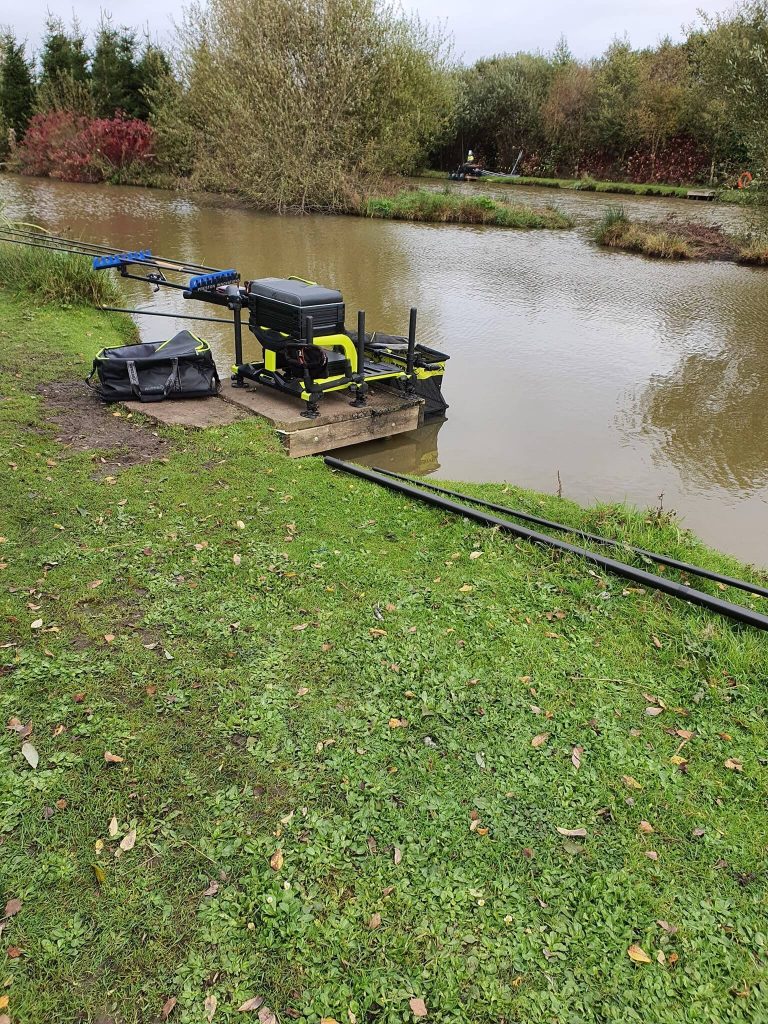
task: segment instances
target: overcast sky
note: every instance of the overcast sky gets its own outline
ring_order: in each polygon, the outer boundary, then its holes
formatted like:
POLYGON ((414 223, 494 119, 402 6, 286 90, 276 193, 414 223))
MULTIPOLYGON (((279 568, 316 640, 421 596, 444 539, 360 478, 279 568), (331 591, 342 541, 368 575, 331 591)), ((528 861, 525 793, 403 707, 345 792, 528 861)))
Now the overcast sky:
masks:
MULTIPOLYGON (((578 57, 587 58, 601 53, 614 37, 627 35, 633 46, 640 47, 653 44, 666 35, 679 40, 684 26, 696 20, 697 10, 702 9, 710 13, 731 9, 733 0, 551 0, 545 3, 528 0, 422 0, 404 0, 404 7, 416 10, 428 22, 442 20, 454 37, 456 52, 470 62, 484 55, 521 50, 552 51, 561 33, 565 35, 572 50, 578 57)), ((39 45, 46 13, 48 9, 68 21, 74 8, 84 29, 91 30, 97 24, 101 8, 109 9, 118 23, 149 28, 151 34, 160 40, 167 39, 172 17, 182 5, 169 0, 80 0, 75 5, 69 0, 8 0, 0 5, 0 24, 7 24, 34 49, 39 45)))

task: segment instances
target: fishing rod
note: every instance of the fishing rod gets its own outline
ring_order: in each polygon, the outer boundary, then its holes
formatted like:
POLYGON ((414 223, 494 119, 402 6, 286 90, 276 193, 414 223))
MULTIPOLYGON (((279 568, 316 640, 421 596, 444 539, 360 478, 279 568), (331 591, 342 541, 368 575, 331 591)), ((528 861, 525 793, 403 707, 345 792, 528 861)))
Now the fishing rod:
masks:
POLYGON ((132 314, 148 315, 178 319, 201 321, 215 323, 222 325, 231 325, 233 321, 228 319, 199 316, 181 313, 163 312, 139 309, 130 309, 118 307, 113 307, 97 306, 97 310, 132 314))
POLYGON ((372 467, 375 471, 409 483, 418 485, 459 500, 474 503, 498 512, 561 532, 579 535, 582 539, 614 548, 627 550, 637 555, 678 570, 705 578, 724 585, 740 589, 756 596, 768 598, 768 588, 739 579, 719 574, 714 571, 620 541, 587 532, 579 528, 547 519, 521 510, 511 508, 441 487, 425 480, 416 481, 404 475, 378 467, 372 467))
MULTIPOLYGON (((92 257, 105 256, 129 256, 133 254, 128 250, 68 238, 37 231, 25 230, 0 226, 0 240, 11 243, 27 245, 92 257)), ((193 274, 215 272, 219 268, 213 268, 206 265, 159 256, 149 256, 141 261, 167 270, 193 274)))
POLYGON ((438 508, 491 527, 540 545, 581 557, 602 569, 645 586, 673 596, 744 624, 768 631, 768 616, 743 606, 729 602, 693 588, 577 546, 549 535, 537 532, 487 512, 470 507, 371 470, 325 455, 324 463, 333 469, 348 473, 438 508))

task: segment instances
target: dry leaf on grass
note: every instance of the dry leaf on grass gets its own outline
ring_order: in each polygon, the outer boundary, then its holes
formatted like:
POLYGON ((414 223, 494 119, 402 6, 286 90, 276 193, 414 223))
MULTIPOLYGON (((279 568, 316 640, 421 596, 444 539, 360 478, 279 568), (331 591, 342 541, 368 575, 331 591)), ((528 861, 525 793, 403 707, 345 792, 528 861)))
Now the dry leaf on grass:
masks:
POLYGON ((622 781, 628 788, 632 789, 641 790, 642 786, 634 777, 627 775, 622 775, 622 781))
POLYGON ((215 1014, 218 1002, 217 997, 212 994, 207 996, 204 1003, 204 1007, 208 1022, 210 1022, 215 1014))
POLYGON ((39 755, 35 747, 30 742, 26 742, 22 745, 21 752, 26 760, 33 769, 37 768, 39 761, 39 755))
POLYGON ((573 747, 571 754, 571 761, 574 767, 578 770, 581 765, 581 760, 584 750, 583 746, 577 745, 573 747))
POLYGON ((207 897, 215 895, 219 889, 219 884, 214 880, 210 882, 210 883, 207 889, 203 892, 203 896, 207 897))
POLYGON ((109 823, 108 830, 109 836, 112 838, 116 837, 118 833, 118 820, 116 816, 113 816, 109 823))
POLYGON ((572 838, 585 838, 587 834, 586 828, 580 827, 581 828, 569 829, 556 827, 556 831, 562 836, 572 838))
POLYGON ((273 871, 280 871, 284 863, 284 857, 282 849, 278 848, 271 857, 269 863, 273 871))
POLYGON ((368 927, 373 930, 377 929, 381 926, 382 920, 381 914, 379 912, 375 912, 370 918, 368 922, 368 927))
POLYGON ((426 1017, 428 1013, 426 1005, 423 999, 414 997, 409 1000, 410 1008, 415 1017, 419 1018, 426 1017))
POLYGON ((277 1024, 277 1019, 273 1011, 268 1006, 262 1006, 258 1013, 258 1016, 260 1024, 277 1024))
POLYGON ((160 1016, 162 1021, 167 1021, 170 1015, 177 1003, 177 997, 170 997, 164 1004, 160 1016))
POLYGON ((724 767, 727 769, 738 772, 743 772, 743 766, 742 762, 738 759, 734 758, 728 758, 724 763, 724 767))
POLYGON ((546 743, 548 739, 550 734, 545 732, 535 735, 531 741, 531 746, 535 748, 539 748, 546 743))
POLYGON ((627 951, 628 955, 633 962, 637 963, 648 964, 652 962, 651 959, 643 949, 637 945, 631 945, 627 951))
POLYGON ((21 900, 17 898, 10 898, 6 904, 3 917, 5 919, 12 917, 20 911, 23 905, 21 900))
POLYGON ((127 852, 133 849, 135 845, 137 836, 137 829, 132 829, 124 836, 119 845, 119 847, 122 851, 127 852))
POLYGON ((646 834, 650 834, 654 832, 654 828, 649 822, 645 820, 641 820, 638 827, 640 832, 646 834))
POLYGON ((399 865, 402 860, 402 853, 399 847, 395 847, 393 854, 393 860, 395 865, 399 865))
POLYGON ((105 763, 114 764, 122 763, 124 759, 120 756, 113 753, 109 751, 105 751, 104 756, 105 763))
POLYGON ((238 1012, 244 1012, 255 1011, 261 1008, 264 1002, 264 997, 256 996, 247 1000, 238 1007, 238 1012))

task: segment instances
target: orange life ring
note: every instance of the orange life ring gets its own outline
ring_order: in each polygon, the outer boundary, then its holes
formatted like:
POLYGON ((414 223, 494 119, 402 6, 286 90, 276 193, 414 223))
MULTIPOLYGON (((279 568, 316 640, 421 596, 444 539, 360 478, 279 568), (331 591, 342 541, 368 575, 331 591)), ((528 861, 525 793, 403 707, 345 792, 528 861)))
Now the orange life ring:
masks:
POLYGON ((753 179, 752 174, 748 171, 744 171, 739 177, 737 181, 737 189, 743 189, 749 187, 749 186, 753 179))

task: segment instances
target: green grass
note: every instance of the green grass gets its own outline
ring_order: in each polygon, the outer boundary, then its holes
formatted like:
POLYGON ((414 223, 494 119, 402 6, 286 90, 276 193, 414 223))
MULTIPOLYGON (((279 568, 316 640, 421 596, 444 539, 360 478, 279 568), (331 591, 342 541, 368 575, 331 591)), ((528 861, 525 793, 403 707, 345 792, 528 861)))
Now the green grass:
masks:
POLYGON ((573 223, 568 216, 553 208, 535 208, 519 205, 514 205, 485 196, 469 196, 448 190, 438 191, 421 189, 402 191, 391 197, 375 197, 364 201, 363 216, 377 218, 427 222, 477 224, 523 229, 548 228, 571 228, 573 223))
POLYGON ((641 183, 601 181, 588 177, 577 179, 567 179, 526 176, 499 176, 483 179, 490 183, 537 186, 548 188, 623 194, 661 196, 685 198, 691 186, 676 186, 651 183, 641 183))
MULTIPOLYGON (((216 997, 214 1024, 257 1018, 236 1010, 249 997, 262 996, 282 1021, 408 1022, 411 997, 421 998, 438 1024, 542 1022, 690 1024, 765 1021, 766 983, 766 637, 694 608, 589 569, 582 561, 529 546, 327 470, 319 459, 288 461, 259 419, 199 434, 168 430, 168 459, 121 469, 108 451, 78 453, 58 443, 35 388, 41 377, 82 377, 96 348, 123 341, 125 324, 79 308, 67 313, 0 294, 2 539, 0 693, 3 719, 30 723, 40 765, 27 765, 18 733, 6 728, 0 740, 0 860, 5 895, 24 904, 4 927, 2 989, 13 1024, 156 1021, 167 998, 178 999, 170 1024, 202 1024, 216 997), (626 951, 640 945, 652 962, 635 965, 626 951), (119 843, 135 830, 135 846, 118 857, 119 843), (586 838, 564 838, 556 829, 586 829, 586 838)), ((468 490, 737 574, 748 570, 704 547, 667 518, 610 506, 591 509, 497 485, 463 485, 468 490)))
POLYGON ((41 303, 52 303, 64 306, 84 304, 88 305, 109 303, 115 299, 118 291, 111 274, 94 272, 90 259, 39 247, 0 242, 0 285, 14 292, 30 294, 41 303))
POLYGON ((694 259, 695 253, 688 241, 660 225, 633 222, 620 206, 608 209, 594 231, 594 237, 599 245, 662 259, 694 259))

